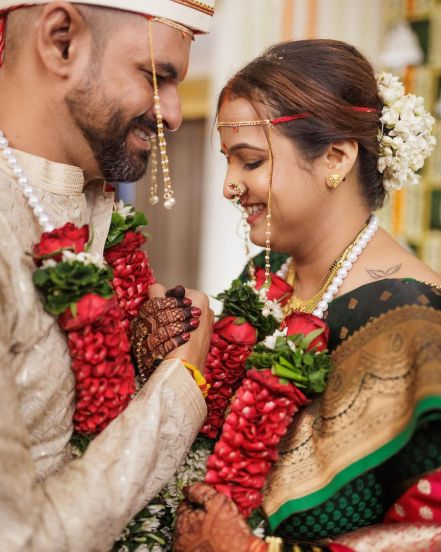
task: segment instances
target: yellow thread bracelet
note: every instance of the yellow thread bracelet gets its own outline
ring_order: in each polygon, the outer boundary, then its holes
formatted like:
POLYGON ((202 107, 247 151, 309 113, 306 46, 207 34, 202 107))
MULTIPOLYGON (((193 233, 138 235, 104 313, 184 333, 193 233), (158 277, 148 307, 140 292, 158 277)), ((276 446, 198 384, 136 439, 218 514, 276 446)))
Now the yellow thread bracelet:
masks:
POLYGON ((201 372, 192 364, 184 360, 181 360, 182 364, 190 371, 195 381, 203 394, 205 399, 211 386, 207 383, 205 378, 201 372))

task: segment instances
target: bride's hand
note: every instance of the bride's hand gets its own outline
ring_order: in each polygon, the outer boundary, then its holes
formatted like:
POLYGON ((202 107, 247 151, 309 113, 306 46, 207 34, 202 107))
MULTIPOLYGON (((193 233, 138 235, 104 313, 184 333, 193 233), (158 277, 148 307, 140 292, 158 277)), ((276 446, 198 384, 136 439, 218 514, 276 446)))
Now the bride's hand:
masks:
POLYGON ((150 299, 143 304, 137 317, 132 321, 131 330, 131 340, 141 380, 144 384, 150 376, 158 363, 174 350, 190 340, 190 332, 196 329, 199 325, 200 309, 193 306, 191 299, 185 297, 185 289, 181 286, 166 292, 164 287, 158 284, 153 284, 150 289, 150 299))
POLYGON ((212 552, 263 552, 267 549, 267 545, 261 540, 252 534, 245 520, 239 512, 236 506, 230 499, 216 491, 211 487, 202 483, 197 483, 184 489, 186 499, 179 505, 174 540, 174 549, 178 552, 195 552, 199 551, 212 552))

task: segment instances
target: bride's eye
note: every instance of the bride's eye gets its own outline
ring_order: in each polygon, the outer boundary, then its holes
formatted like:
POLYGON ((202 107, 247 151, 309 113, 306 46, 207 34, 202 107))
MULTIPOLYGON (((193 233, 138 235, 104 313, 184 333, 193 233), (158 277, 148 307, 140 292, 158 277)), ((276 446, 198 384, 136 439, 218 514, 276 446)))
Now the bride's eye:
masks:
POLYGON ((246 170, 253 170, 258 168, 264 162, 260 160, 253 162, 245 163, 244 166, 246 170))

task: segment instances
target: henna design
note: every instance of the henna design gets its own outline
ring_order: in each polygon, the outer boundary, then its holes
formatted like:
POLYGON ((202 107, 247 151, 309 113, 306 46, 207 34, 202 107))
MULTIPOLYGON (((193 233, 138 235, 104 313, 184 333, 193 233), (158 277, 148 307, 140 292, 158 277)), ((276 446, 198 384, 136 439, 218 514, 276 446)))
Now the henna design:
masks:
POLYGON ((200 309, 191 307, 192 301, 185 297, 185 289, 181 285, 166 291, 165 296, 153 298, 144 303, 139 312, 139 316, 131 322, 131 340, 137 364, 140 381, 145 384, 157 365, 157 361, 161 360, 176 348, 188 341, 191 331, 197 328, 199 324, 200 309))
POLYGON ((370 269, 366 269, 366 271, 372 279, 377 280, 385 278, 392 275, 396 273, 401 269, 402 265, 401 263, 399 264, 391 267, 385 270, 377 269, 376 270, 370 269))
POLYGON ((157 348, 163 343, 171 338, 173 338, 179 334, 189 331, 192 327, 189 322, 178 322, 176 323, 170 324, 167 326, 162 326, 157 329, 154 333, 150 334, 147 338, 147 345, 148 349, 153 350, 157 348))
POLYGON ((192 317, 192 307, 185 307, 183 308, 170 310, 160 311, 156 313, 156 319, 160 325, 164 325, 171 324, 175 322, 181 322, 188 319, 192 317))
POLYGON ((180 552, 230 552, 232 542, 236 552, 248 551, 252 543, 257 540, 251 533, 244 518, 240 514, 235 504, 223 494, 218 493, 212 488, 204 484, 198 483, 184 490, 186 500, 179 505, 175 534, 175 551, 180 552))
POLYGON ((184 333, 176 336, 160 344, 157 349, 158 356, 162 358, 166 356, 175 349, 183 344, 187 341, 189 337, 189 333, 184 333))
MULTIPOLYGON (((201 310, 190 307, 188 299, 180 297, 157 297, 148 301, 142 306, 138 317, 132 321, 131 330, 131 342, 133 347, 141 382, 145 383, 155 369, 156 360, 164 358, 173 350, 187 341, 189 337, 189 333, 199 325, 198 317, 201 310)), ((178 289, 175 294, 181 294, 178 289)))
POLYGON ((143 304, 139 312, 140 315, 146 318, 149 316, 156 316, 159 311, 168 310, 172 310, 186 306, 183 300, 170 297, 157 297, 150 299, 143 304))

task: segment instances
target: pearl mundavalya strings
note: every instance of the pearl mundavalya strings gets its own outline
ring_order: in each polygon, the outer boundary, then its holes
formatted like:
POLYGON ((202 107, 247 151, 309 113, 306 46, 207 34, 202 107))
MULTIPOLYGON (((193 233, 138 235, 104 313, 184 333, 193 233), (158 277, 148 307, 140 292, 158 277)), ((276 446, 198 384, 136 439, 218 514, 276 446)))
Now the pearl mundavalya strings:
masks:
POLYGON ((6 161, 12 172, 12 173, 35 216, 40 226, 44 232, 49 232, 55 228, 51 223, 42 206, 30 183, 29 179, 19 165, 18 161, 9 145, 8 140, 0 130, 0 150, 3 157, 6 161))

